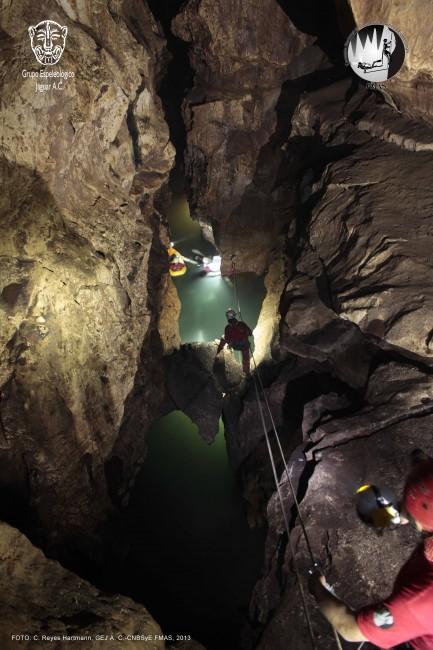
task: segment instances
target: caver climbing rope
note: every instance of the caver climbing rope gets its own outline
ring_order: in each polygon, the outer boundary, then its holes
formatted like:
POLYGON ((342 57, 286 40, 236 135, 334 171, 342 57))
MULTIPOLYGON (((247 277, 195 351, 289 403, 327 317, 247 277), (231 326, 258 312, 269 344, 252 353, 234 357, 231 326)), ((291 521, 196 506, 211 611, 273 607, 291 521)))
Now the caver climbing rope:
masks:
MULTIPOLYGON (((290 533, 290 528, 281 488, 281 483, 278 477, 275 460, 264 415, 262 401, 260 397, 261 392, 280 455, 284 466, 285 473, 305 541, 312 567, 316 569, 319 565, 315 560, 307 532, 300 509, 299 502, 291 478, 287 463, 269 403, 251 345, 250 351, 254 366, 253 381, 260 418, 264 433, 279 501, 282 512, 294 570, 297 580, 302 602, 304 613, 313 650, 316 650, 316 643, 304 589, 301 578, 301 574, 295 557, 295 553, 290 533)), ((238 290, 234 257, 232 257, 232 267, 234 299, 240 318, 242 317, 238 290)), ((338 650, 342 650, 342 646, 336 629, 332 627, 338 650)))

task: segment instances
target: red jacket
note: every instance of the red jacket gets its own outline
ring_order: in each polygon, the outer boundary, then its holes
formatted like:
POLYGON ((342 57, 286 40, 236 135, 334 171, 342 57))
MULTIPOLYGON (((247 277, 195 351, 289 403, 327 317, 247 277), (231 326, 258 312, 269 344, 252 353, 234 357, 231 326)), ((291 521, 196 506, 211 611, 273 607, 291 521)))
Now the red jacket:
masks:
POLYGON ((408 641, 414 650, 433 650, 433 536, 426 539, 415 551, 398 575, 391 596, 382 603, 364 608, 357 614, 357 622, 361 631, 368 640, 379 647, 387 649, 408 641))
POLYGON ((225 328, 224 338, 223 336, 218 347, 219 352, 224 346, 226 343, 230 346, 236 346, 240 344, 244 344, 248 347, 248 337, 252 335, 252 332, 248 325, 242 321, 237 321, 233 324, 229 323, 225 328))

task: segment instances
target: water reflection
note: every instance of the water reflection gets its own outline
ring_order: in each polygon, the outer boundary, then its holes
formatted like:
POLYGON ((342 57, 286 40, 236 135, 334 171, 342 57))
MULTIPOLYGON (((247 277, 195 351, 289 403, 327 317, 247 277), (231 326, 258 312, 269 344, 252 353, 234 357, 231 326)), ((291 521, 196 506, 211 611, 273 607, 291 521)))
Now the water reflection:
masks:
MULTIPOLYGON (((174 280, 182 305, 179 325, 182 342, 211 341, 222 336, 226 324, 225 311, 230 307, 237 309, 237 300, 231 278, 222 276, 203 276, 198 266, 187 262, 188 270, 187 274, 174 280)), ((181 253, 189 258, 193 258, 195 248, 211 258, 218 253, 211 244, 203 239, 199 224, 191 219, 186 199, 178 197, 173 202, 168 214, 171 233, 175 246, 181 253)), ((251 273, 237 275, 237 287, 241 302, 242 318, 251 328, 255 327, 265 293, 263 278, 251 273)))

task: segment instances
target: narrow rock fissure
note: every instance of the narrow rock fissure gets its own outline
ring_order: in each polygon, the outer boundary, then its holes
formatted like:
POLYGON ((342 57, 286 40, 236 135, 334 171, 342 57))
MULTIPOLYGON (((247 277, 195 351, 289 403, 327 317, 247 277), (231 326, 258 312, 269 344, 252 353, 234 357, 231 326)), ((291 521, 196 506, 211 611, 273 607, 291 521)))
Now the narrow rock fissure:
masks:
POLYGON ((181 193, 185 188, 184 165, 184 153, 186 146, 186 128, 184 123, 182 106, 184 98, 193 85, 194 73, 189 61, 189 44, 176 37, 171 28, 171 23, 182 7, 184 0, 174 0, 170 2, 161 2, 161 0, 148 0, 149 6, 154 16, 161 24, 167 43, 167 48, 171 58, 167 65, 165 73, 159 83, 158 92, 163 104, 165 115, 170 131, 170 138, 176 150, 176 163, 170 174, 170 186, 173 191, 181 193))

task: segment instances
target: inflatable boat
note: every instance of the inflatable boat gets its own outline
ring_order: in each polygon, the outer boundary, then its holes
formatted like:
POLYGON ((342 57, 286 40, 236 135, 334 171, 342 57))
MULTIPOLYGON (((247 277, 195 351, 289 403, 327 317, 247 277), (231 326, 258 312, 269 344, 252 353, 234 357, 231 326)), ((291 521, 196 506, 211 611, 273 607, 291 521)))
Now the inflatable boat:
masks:
POLYGON ((172 277, 176 277, 184 275, 187 271, 187 267, 184 259, 182 255, 171 245, 167 250, 169 258, 169 272, 172 277))

